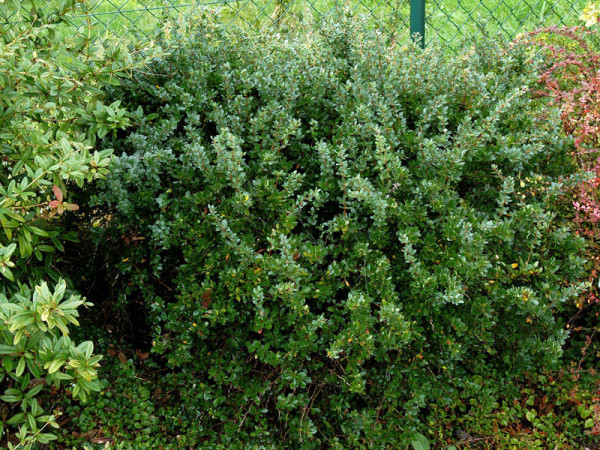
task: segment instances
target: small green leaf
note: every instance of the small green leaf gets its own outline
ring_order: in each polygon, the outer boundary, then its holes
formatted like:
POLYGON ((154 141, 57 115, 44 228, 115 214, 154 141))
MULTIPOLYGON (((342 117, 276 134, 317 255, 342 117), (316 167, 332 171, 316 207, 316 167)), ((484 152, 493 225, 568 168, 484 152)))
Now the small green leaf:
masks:
POLYGON ((64 359, 54 359, 50 364, 48 368, 48 373, 51 374, 59 370, 64 364, 66 360, 64 359))
POLYGON ((19 377, 22 375, 25 369, 26 364, 25 359, 22 355, 17 365, 17 367, 15 371, 15 374, 19 377))
POLYGON ((48 433, 40 433, 42 434, 38 434, 37 437, 36 437, 39 442, 45 444, 49 443, 51 441, 58 439, 54 434, 48 433))
POLYGON ((29 229, 35 234, 42 237, 48 237, 48 233, 45 231, 35 226, 28 226, 29 229))
POLYGON ((16 352, 17 351, 16 347, 9 345, 4 344, 0 344, 0 354, 11 354, 16 352))
POLYGON ((7 266, 3 265, 1 266, 0 267, 0 273, 5 277, 11 281, 14 281, 14 276, 12 272, 7 266))
POLYGON ((60 380, 72 380, 73 378, 74 377, 66 373, 58 372, 53 376, 57 379, 60 380))
POLYGON ((16 248, 16 243, 11 243, 13 244, 8 245, 5 250, 4 253, 4 259, 5 261, 9 260, 16 248))
POLYGON ((36 424, 35 417, 33 414, 29 413, 28 415, 27 413, 27 421, 32 431, 37 431, 37 428, 36 424))
POLYGON ((51 238, 53 245, 54 243, 55 248, 62 252, 64 252, 64 248, 62 244, 57 238, 53 237, 51 238))
POLYGON ((16 414, 9 419, 7 423, 12 425, 13 424, 18 424, 23 422, 25 417, 25 413, 23 412, 19 412, 21 413, 16 414))
POLYGON ((27 392, 26 396, 27 398, 31 398, 36 395, 43 389, 44 385, 45 384, 41 383, 33 387, 27 392))
POLYGON ((585 421, 584 426, 586 428, 592 428, 594 425, 594 419, 590 417, 585 421))
POLYGON ((415 433, 414 437, 411 441, 411 444, 413 448, 413 450, 428 450, 430 449, 430 445, 428 440, 425 436, 420 433, 415 433))
POLYGON ((90 341, 86 341, 84 342, 83 342, 77 347, 80 351, 84 353, 86 358, 90 358, 92 356, 93 350, 93 343, 90 341))

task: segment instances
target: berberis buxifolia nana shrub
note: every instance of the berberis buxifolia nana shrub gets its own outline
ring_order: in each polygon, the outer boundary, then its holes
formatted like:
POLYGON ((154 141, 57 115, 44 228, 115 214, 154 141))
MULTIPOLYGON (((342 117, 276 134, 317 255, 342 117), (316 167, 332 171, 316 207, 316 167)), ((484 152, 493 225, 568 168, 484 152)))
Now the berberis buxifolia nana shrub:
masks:
POLYGON ((357 22, 340 18, 300 37, 236 37, 197 23, 192 38, 172 34, 181 47, 114 92, 114 99, 138 113, 138 125, 120 137, 111 175, 90 193, 97 214, 104 212, 107 225, 95 228, 112 252, 119 305, 143 301, 154 352, 163 356, 181 399, 182 419, 195 421, 186 438, 323 445, 398 444, 416 425, 420 409, 432 403, 452 407, 457 398, 472 398, 483 406, 493 401, 491 393, 514 375, 556 361, 567 334, 558 314, 566 301, 582 291, 581 239, 570 233, 553 211, 553 202, 561 189, 560 177, 573 168, 569 155, 573 142, 561 136, 558 112, 550 109, 541 120, 537 112, 545 100, 531 100, 527 91, 538 80, 534 65, 521 49, 470 51, 455 59, 398 45, 357 22))

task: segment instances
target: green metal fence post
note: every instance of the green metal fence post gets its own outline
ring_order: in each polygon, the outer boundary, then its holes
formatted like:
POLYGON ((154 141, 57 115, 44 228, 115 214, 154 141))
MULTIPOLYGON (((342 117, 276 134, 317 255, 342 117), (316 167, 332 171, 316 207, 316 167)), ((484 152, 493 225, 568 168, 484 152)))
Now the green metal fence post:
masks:
POLYGON ((420 45, 423 49, 425 45, 425 0, 410 0, 410 34, 413 39, 417 33, 420 37, 420 45))

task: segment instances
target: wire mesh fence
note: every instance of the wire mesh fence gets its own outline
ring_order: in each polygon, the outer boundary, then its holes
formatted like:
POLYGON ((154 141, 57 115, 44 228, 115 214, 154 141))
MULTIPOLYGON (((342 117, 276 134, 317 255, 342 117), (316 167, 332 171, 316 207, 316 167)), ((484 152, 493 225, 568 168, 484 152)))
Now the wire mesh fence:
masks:
POLYGON ((484 33, 506 39, 514 39, 519 33, 531 31, 542 26, 570 26, 582 24, 580 17, 589 0, 513 0, 429 0, 427 6, 427 14, 426 23, 428 35, 432 38, 436 38, 445 43, 451 43, 479 33, 484 33))
MULTIPOLYGON (((190 17, 200 10, 209 11, 227 27, 249 30, 260 30, 270 27, 293 27, 308 16, 317 17, 327 16, 336 6, 343 6, 359 14, 365 14, 375 19, 374 23, 387 22, 409 36, 410 30, 425 30, 425 41, 438 40, 447 45, 452 45, 481 33, 486 33, 510 40, 522 32, 549 25, 581 25, 580 16, 589 0, 261 0, 97 0, 88 6, 88 12, 75 17, 72 24, 75 29, 81 29, 86 26, 88 19, 95 23, 97 32, 121 37, 128 36, 138 41, 150 39, 157 29, 161 28, 164 16, 176 14, 185 17, 190 17), (411 15, 411 5, 413 9, 420 4, 425 8, 423 15, 411 15), (420 27, 414 23, 415 17, 423 22, 420 27)), ((0 0, 0 22, 10 22, 18 19, 19 11, 28 10, 34 5, 42 9, 51 8, 55 0, 0 0)))

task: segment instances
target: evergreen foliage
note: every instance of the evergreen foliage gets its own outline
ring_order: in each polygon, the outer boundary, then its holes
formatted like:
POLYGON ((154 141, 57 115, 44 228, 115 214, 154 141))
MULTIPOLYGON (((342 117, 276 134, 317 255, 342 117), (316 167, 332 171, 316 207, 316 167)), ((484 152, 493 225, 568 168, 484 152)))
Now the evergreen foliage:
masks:
POLYGON ((8 1, 0 3, 4 18, 9 7, 17 11, 11 23, 0 23, 0 343, 0 414, 0 447, 29 448, 38 444, 46 444, 57 437, 48 428, 58 426, 56 419, 47 409, 48 395, 65 394, 64 381, 70 382, 69 391, 74 398, 85 399, 90 392, 98 389, 96 369, 101 356, 93 356, 93 344, 88 340, 76 346, 69 337, 69 325, 79 325, 77 308, 86 303, 79 296, 67 291, 67 284, 57 266, 66 241, 77 239, 76 233, 65 230, 58 219, 64 212, 78 210, 78 205, 67 201, 67 190, 74 184, 80 186, 106 174, 112 149, 93 149, 97 139, 129 125, 129 114, 117 103, 103 104, 103 85, 118 84, 119 75, 142 62, 133 63, 134 55, 123 51, 116 45, 93 45, 85 33, 66 38, 61 33, 61 26, 68 22, 74 11, 85 15, 89 4, 73 0, 58 1, 38 11, 33 3, 28 11, 20 10, 21 2, 8 1))
POLYGON ((561 177, 573 172, 572 141, 560 134, 560 114, 543 99, 533 100, 528 93, 538 78, 535 61, 523 47, 504 50, 489 46, 450 61, 436 51, 403 47, 354 20, 339 17, 335 23, 324 23, 307 36, 234 37, 199 21, 190 29, 164 37, 166 46, 178 41, 179 47, 112 91, 112 100, 135 112, 136 126, 118 135, 110 176, 87 190, 98 245, 106 251, 114 314, 125 315, 132 304, 143 304, 153 352, 174 370, 162 378, 178 390, 182 422, 196 424, 182 435, 180 445, 253 443, 315 447, 393 446, 410 440, 423 408, 432 405, 453 409, 461 399, 471 399, 485 408, 492 407, 497 392, 522 372, 556 363, 567 335, 560 314, 566 302, 584 292, 582 242, 556 215, 554 204, 564 185, 561 177))

